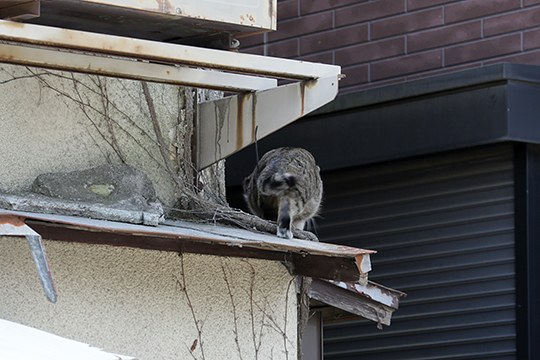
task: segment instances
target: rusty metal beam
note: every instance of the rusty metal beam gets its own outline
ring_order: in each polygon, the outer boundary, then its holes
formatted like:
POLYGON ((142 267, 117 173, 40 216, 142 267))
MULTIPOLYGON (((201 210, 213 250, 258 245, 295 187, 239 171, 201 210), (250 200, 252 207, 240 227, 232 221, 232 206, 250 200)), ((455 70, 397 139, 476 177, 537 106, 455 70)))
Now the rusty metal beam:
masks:
POLYGON ((217 161, 230 155, 255 142, 256 138, 260 139, 283 127, 334 99, 338 91, 338 73, 334 75, 285 85, 271 89, 250 93, 242 94, 199 104, 197 141, 199 149, 197 163, 198 169, 203 169, 217 161))
POLYGON ((273 79, 229 73, 213 70, 206 70, 168 65, 157 64, 134 60, 129 60, 96 56, 53 50, 6 44, 0 44, 0 62, 26 65, 61 70, 147 81, 232 91, 252 91, 268 89, 277 86, 277 81, 273 79))
POLYGON ((15 237, 24 237, 27 241, 38 272, 39 277, 47 299, 53 303, 55 303, 57 298, 55 289, 46 258, 40 235, 27 225, 24 223, 23 218, 15 215, 5 214, 0 214, 0 237, 4 236, 15 237))
POLYGON ((264 137, 333 100, 337 94, 341 68, 339 66, 245 54, 108 35, 11 22, 0 20, 0 40, 19 43, 15 45, 4 44, 0 48, 0 61, 5 62, 134 79, 243 92, 231 97, 200 104, 198 113, 197 140, 197 168, 203 169, 264 137), (277 87, 276 79, 266 79, 267 76, 299 80, 299 82, 277 87), (70 50, 61 52, 38 48, 30 48, 27 44, 70 50), (140 60, 164 62, 185 67, 150 64, 140 60), (76 53, 72 51, 92 52, 92 55, 76 53), (126 57, 119 60, 116 56, 126 57))

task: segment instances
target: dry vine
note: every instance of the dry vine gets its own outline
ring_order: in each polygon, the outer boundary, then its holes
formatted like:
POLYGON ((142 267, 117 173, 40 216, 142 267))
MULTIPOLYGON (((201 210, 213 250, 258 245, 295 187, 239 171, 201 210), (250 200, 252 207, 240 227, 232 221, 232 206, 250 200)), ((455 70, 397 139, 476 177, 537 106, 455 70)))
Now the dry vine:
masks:
POLYGON ((202 360, 206 359, 204 349, 204 343, 202 337, 202 333, 204 322, 200 322, 197 318, 193 304, 187 288, 185 272, 184 265, 184 261, 183 254, 179 252, 180 262, 180 279, 177 279, 177 283, 183 293, 197 332, 197 337, 190 348, 189 347, 189 352, 194 359, 196 359, 195 355, 193 354, 198 344, 201 352, 202 360))
MULTIPOLYGON (((238 352, 239 357, 241 360, 243 359, 239 341, 238 320, 237 310, 236 305, 234 300, 233 291, 229 279, 229 277, 225 269, 226 265, 222 262, 222 268, 223 278, 225 282, 227 289, 228 294, 231 301, 231 305, 233 313, 233 321, 234 327, 233 331, 235 344, 238 352)), ((229 274, 231 274, 230 269, 227 269, 229 274)))
MULTIPOLYGON (((175 185, 179 198, 176 206, 166 207, 169 217, 187 219, 193 221, 220 223, 259 232, 275 234, 276 224, 228 206, 222 191, 214 178, 219 176, 211 173, 217 171, 215 166, 203 172, 197 171, 193 161, 192 150, 194 146, 193 134, 196 130, 196 107, 198 92, 190 89, 192 98, 186 100, 185 109, 178 109, 179 126, 184 126, 188 136, 178 140, 177 147, 183 146, 177 153, 171 153, 162 132, 152 93, 146 82, 139 82, 145 104, 139 104, 127 88, 126 95, 144 111, 148 113, 153 133, 146 131, 138 123, 122 110, 120 106, 110 99, 108 92, 107 79, 99 76, 75 75, 71 73, 26 68, 27 73, 14 76, 2 81, 3 84, 18 80, 37 78, 42 86, 78 106, 101 140, 111 148, 121 162, 128 163, 126 155, 118 141, 117 132, 121 133, 132 141, 160 168, 166 172, 175 185), (162 158, 157 158, 134 134, 134 132, 143 136, 145 140, 156 146, 162 158), (71 83, 71 89, 63 89, 50 81, 57 79, 71 83), (127 122, 129 129, 111 114, 111 110, 127 122), (102 99, 98 105, 90 100, 89 95, 102 99), (177 159, 178 163, 174 164, 172 159, 177 159), (210 183, 215 186, 206 186, 205 183, 210 183)), ((316 241, 317 237, 312 232, 293 230, 295 238, 316 241)), ((89 132, 90 136, 97 145, 97 141, 89 132)), ((109 162, 113 161, 104 153, 109 162)))
MULTIPOLYGON (((176 152, 172 152, 163 134, 151 89, 146 82, 140 82, 144 103, 140 103, 127 88, 126 93, 141 111, 148 114, 152 129, 147 131, 124 111, 121 106, 110 99, 107 79, 97 76, 76 76, 72 74, 27 68, 27 73, 11 77, 0 82, 4 84, 18 80, 37 78, 44 89, 51 91, 79 107, 82 113, 97 135, 98 140, 89 133, 96 146, 99 139, 112 149, 113 154, 122 162, 127 163, 127 156, 118 139, 118 134, 122 134, 133 142, 172 180, 179 195, 177 205, 167 208, 167 217, 187 219, 198 222, 211 223, 219 223, 265 233, 275 234, 276 224, 239 210, 229 207, 219 186, 207 186, 216 181, 215 166, 208 171, 198 172, 194 163, 193 149, 196 145, 193 135, 196 131, 196 108, 198 92, 191 89, 178 89, 179 98, 185 98, 183 106, 178 111, 177 118, 178 126, 184 126, 187 135, 182 138, 177 138, 176 152), (52 80, 59 79, 72 85, 70 89, 59 88, 52 80), (140 138, 134 135, 134 131, 152 146, 160 149, 158 154, 145 146, 140 138), (99 104, 90 100, 89 94, 100 99, 99 104), (124 119, 123 123, 113 116, 118 116, 124 119)), ((292 343, 286 332, 288 319, 286 311, 284 328, 268 313, 267 304, 258 304, 254 299, 255 269, 248 263, 251 268, 251 285, 249 291, 251 318, 251 328, 255 359, 259 359, 264 327, 269 326, 283 336, 283 346, 287 359, 291 356, 289 349, 292 343), (256 309, 262 313, 263 317, 257 329, 254 315, 256 309)), ((183 292, 197 332, 197 338, 188 350, 195 360, 194 350, 199 347, 202 359, 205 359, 204 343, 202 333, 204 323, 197 319, 191 298, 187 289, 182 254, 179 254, 181 258, 181 274, 177 282, 183 292)), ((233 309, 235 341, 240 358, 242 357, 238 336, 238 319, 231 287, 226 271, 230 269, 222 268, 223 274, 233 309)), ((294 230, 294 238, 317 241, 317 237, 310 232, 294 230)), ((303 287, 300 303, 305 306, 307 288, 303 287)), ((289 284, 285 301, 287 306, 289 302, 289 291, 294 279, 289 284)), ((304 325, 307 318, 300 316, 300 323, 304 325)), ((111 157, 103 152, 109 162, 111 157)))

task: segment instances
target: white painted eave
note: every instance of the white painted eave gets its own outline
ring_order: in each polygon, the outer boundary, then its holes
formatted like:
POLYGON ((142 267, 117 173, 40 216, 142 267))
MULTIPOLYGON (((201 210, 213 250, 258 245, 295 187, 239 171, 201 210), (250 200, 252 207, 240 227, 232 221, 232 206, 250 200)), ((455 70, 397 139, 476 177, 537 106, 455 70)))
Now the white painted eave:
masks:
POLYGON ((223 99, 206 102, 199 105, 197 131, 197 168, 202 169, 232 154, 333 100, 337 94, 341 68, 339 66, 263 56, 174 44, 9 21, 0 19, 0 44, 0 62, 154 82, 238 92, 238 94, 223 99), (276 79, 287 79, 295 81, 279 87, 276 79))

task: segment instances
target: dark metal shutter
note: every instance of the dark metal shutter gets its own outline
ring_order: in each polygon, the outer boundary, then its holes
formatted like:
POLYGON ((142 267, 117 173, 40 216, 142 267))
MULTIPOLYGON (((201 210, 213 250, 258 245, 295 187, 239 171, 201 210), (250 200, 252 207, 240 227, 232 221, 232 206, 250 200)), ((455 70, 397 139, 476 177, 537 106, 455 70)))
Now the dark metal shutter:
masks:
POLYGON ((373 270, 370 274, 371 280, 408 293, 393 318, 393 324, 380 332, 372 322, 361 320, 324 324, 324 345, 325 359, 397 360, 404 359, 515 359, 516 337, 515 321, 514 214, 513 152, 510 144, 485 147, 327 173, 324 177, 326 195, 322 217, 317 223, 320 240, 379 250, 372 256, 373 270))

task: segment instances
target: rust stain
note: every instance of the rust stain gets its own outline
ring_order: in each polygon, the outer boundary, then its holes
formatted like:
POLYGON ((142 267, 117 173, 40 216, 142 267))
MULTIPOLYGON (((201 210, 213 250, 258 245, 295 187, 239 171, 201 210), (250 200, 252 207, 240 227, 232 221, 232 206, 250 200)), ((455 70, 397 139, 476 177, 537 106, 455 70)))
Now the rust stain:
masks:
POLYGON ((371 270, 371 268, 369 260, 369 255, 364 254, 360 254, 355 256, 355 262, 360 274, 365 274, 371 270), (365 271, 364 267, 366 267, 365 271))
POLYGON ((268 4, 269 6, 268 10, 269 20, 271 24, 275 24, 276 20, 275 18, 276 16, 276 11, 277 5, 275 0, 268 0, 268 4))
POLYGON ((254 93, 252 103, 252 141, 254 142, 258 140, 257 137, 257 122, 256 111, 257 101, 257 97, 254 93))
POLYGON ((305 92, 306 82, 302 81, 301 83, 300 81, 300 89, 301 107, 301 113, 300 111, 301 116, 303 116, 305 112, 305 92))
POLYGON ((251 100, 252 94, 250 93, 238 94, 237 112, 236 135, 236 149, 242 148, 244 143, 244 122, 243 111, 245 107, 247 102, 251 100))
POLYGON ((303 82, 307 88, 311 88, 315 87, 318 81, 317 79, 310 79, 312 80, 308 80, 303 82))
POLYGON ((241 94, 238 96, 237 107, 237 111, 236 134, 236 149, 240 149, 242 147, 244 134, 243 133, 243 110, 247 94, 241 94))
POLYGON ((5 215, 0 215, 0 224, 9 224, 18 227, 25 226, 24 218, 19 216, 5 215))
POLYGON ((306 88, 309 89, 313 88, 317 83, 318 82, 315 78, 311 80, 303 81, 299 83, 300 87, 301 108, 301 115, 302 117, 305 113, 305 106, 306 88))
POLYGON ((3 26, 5 26, 15 28, 24 28, 25 26, 25 24, 23 23, 12 21, 8 21, 3 24, 3 26))

